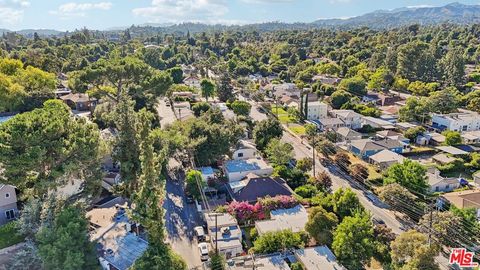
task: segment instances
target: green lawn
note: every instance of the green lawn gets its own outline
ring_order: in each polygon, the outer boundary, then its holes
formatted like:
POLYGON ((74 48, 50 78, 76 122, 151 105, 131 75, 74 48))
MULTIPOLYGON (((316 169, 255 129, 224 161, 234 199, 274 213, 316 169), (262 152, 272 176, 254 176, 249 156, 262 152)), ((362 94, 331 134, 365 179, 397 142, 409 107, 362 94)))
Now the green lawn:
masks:
POLYGON ((1 226, 0 227, 0 249, 14 245, 23 241, 24 241, 24 237, 18 234, 17 235, 17 230, 15 226, 15 222, 11 222, 1 226))
POLYGON ((285 114, 283 115, 288 115, 288 113, 284 110, 282 106, 280 106, 272 105, 271 110, 272 113, 276 115, 277 113, 277 108, 278 110, 278 114, 279 116, 285 114))
POLYGON ((305 127, 301 125, 291 125, 293 126, 289 126, 289 129, 295 133, 295 134, 300 135, 304 135, 305 133, 305 127))

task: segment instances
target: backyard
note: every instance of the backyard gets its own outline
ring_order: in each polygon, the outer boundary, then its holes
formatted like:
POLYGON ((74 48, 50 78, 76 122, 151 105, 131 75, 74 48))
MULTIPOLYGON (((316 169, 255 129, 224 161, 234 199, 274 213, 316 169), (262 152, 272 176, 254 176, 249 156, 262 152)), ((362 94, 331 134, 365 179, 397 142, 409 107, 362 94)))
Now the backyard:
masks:
POLYGON ((15 227, 16 223, 15 222, 11 222, 1 226, 0 227, 0 249, 1 249, 14 245, 23 241, 25 241, 23 237, 17 233, 17 228, 15 227))

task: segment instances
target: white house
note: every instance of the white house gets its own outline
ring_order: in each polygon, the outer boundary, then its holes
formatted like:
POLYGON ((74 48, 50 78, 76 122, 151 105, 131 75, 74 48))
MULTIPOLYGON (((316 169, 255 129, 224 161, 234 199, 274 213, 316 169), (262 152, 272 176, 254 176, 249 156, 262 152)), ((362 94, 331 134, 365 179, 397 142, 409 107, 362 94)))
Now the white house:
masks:
POLYGON ((280 231, 288 229, 294 232, 299 232, 304 231, 305 226, 308 220, 308 214, 305 208, 301 204, 294 207, 287 209, 280 209, 271 211, 269 220, 263 220, 255 222, 255 227, 259 235, 264 234, 268 232, 273 232, 280 231))
POLYGON ((460 183, 458 179, 456 178, 445 178, 440 175, 440 171, 437 168, 433 167, 428 169, 427 174, 427 181, 430 187, 430 192, 449 192, 454 190, 460 187, 460 183))
POLYGON ((449 130, 462 132, 467 131, 473 131, 480 130, 480 115, 476 112, 465 110, 461 110, 459 113, 441 114, 432 113, 432 127, 441 130, 449 130))
POLYGON ((360 129, 362 126, 362 115, 361 115, 357 113, 352 110, 332 110, 331 112, 333 116, 340 119, 344 122, 346 128, 347 127, 353 129, 360 129))
POLYGON ((242 240, 242 233, 235 218, 227 213, 205 213, 204 215, 207 225, 207 230, 210 237, 211 243, 214 248, 218 244, 218 250, 220 253, 225 255, 227 259, 241 255, 243 253, 242 240))
POLYGON ((374 128, 381 129, 393 129, 395 128, 393 124, 390 122, 379 118, 371 117, 363 117, 363 122, 362 120, 363 125, 368 125, 374 128))
POLYGON ((189 76, 183 80, 183 83, 188 86, 192 87, 199 88, 201 87, 200 83, 201 83, 200 79, 196 76, 192 75, 193 76, 189 76))
POLYGON ((303 267, 303 269, 308 270, 347 270, 338 263, 336 258, 332 251, 326 246, 319 246, 315 247, 301 249, 297 249, 294 254, 296 259, 300 262, 303 267))
POLYGON ((307 119, 310 120, 316 120, 320 119, 328 117, 327 116, 327 111, 328 107, 325 103, 318 101, 314 101, 316 102, 308 102, 307 107, 307 119))
POLYGON ((254 144, 248 141, 244 140, 240 140, 237 145, 235 150, 232 155, 232 159, 237 160, 245 160, 255 158, 257 155, 257 150, 254 144))
POLYGON ((265 177, 270 176, 273 172, 273 167, 269 165, 262 159, 259 157, 257 158, 230 160, 225 162, 223 167, 224 173, 227 177, 230 182, 240 181, 241 180, 251 173, 261 177, 265 177))

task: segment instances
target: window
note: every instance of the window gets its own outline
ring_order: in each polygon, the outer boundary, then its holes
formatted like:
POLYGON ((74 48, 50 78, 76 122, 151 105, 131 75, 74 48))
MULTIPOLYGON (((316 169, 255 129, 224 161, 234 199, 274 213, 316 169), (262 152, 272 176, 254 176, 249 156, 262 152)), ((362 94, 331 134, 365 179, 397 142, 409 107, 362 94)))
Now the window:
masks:
POLYGON ((15 218, 14 211, 13 209, 6 211, 5 214, 7 220, 10 220, 15 218))
POLYGON ((10 193, 6 193, 5 196, 5 198, 9 198, 10 197, 10 193))
POLYGON ((439 187, 437 185, 435 188, 436 193, 437 192, 439 191, 439 187))
POLYGON ((449 188, 450 190, 450 185, 448 183, 445 188, 448 190, 449 188))
POLYGON ((244 156, 244 153, 240 152, 239 154, 238 152, 238 156, 239 158, 244 156))

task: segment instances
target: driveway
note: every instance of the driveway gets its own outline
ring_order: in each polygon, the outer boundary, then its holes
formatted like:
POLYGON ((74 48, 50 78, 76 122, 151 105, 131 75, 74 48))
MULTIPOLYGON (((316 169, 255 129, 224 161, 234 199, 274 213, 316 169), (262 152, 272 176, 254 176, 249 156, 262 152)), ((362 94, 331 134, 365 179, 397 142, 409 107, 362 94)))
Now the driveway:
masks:
POLYGON ((188 204, 187 205, 183 187, 183 182, 175 180, 168 179, 166 183, 166 199, 164 205, 166 211, 165 216, 166 221, 165 225, 167 233, 167 240, 171 245, 173 250, 185 260, 189 268, 189 269, 201 265, 200 256, 196 240, 193 233, 193 228, 202 224, 200 217, 197 212, 194 204, 188 204))

